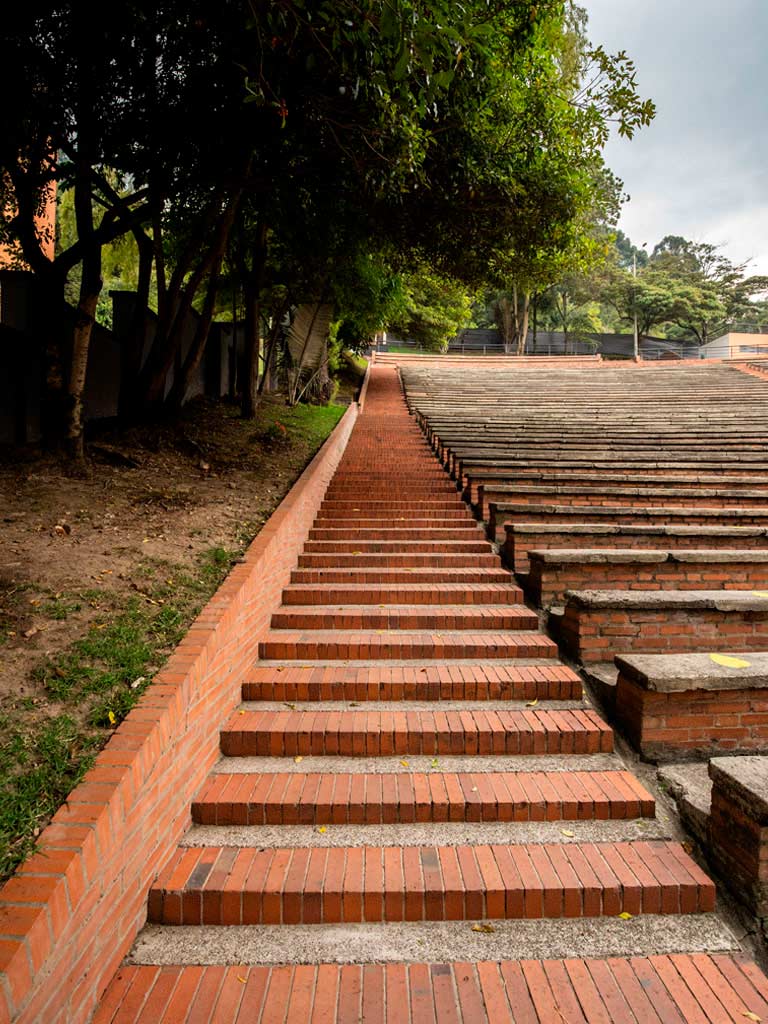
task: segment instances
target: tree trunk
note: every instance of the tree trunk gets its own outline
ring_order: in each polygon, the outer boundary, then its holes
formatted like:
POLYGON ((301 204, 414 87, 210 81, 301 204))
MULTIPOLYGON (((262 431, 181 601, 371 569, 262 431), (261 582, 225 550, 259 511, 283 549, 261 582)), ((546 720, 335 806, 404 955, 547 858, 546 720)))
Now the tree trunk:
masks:
POLYGON ((215 309, 215 303, 219 285, 222 256, 220 255, 211 270, 203 308, 197 323, 194 337, 184 363, 175 379, 168 397, 168 403, 177 410, 183 405, 195 374, 199 368, 207 343, 215 309))
POLYGON ((283 318, 288 307, 288 300, 286 299, 280 306, 274 316, 271 331, 265 348, 264 363, 264 371, 258 386, 257 393, 259 397, 263 394, 264 390, 270 388, 270 380, 276 347, 280 332, 283 318))
POLYGON ((145 344, 149 299, 154 259, 154 244, 152 239, 140 230, 135 230, 134 235, 139 251, 139 268, 138 283, 128 336, 124 341, 121 356, 121 375, 118 408, 119 417, 128 419, 135 418, 140 402, 138 391, 138 384, 145 344))
POLYGON ((76 170, 75 189, 75 210, 79 240, 87 246, 82 263, 81 283, 75 325, 73 330, 67 387, 68 410, 67 414, 66 445, 67 454, 74 463, 81 465, 84 461, 83 400, 86 378, 90 343, 97 305, 103 284, 101 276, 101 246, 93 240, 94 229, 90 179, 90 163, 83 160, 76 170))
POLYGON ((236 210, 242 194, 242 189, 237 189, 216 222, 212 209, 214 202, 210 205, 193 237, 187 245, 174 271, 160 316, 154 344, 142 372, 140 386, 144 401, 149 406, 159 407, 163 403, 167 376, 176 358, 181 342, 184 324, 191 309, 201 283, 224 252, 236 210), (212 241, 198 260, 188 279, 186 275, 192 266, 195 255, 199 255, 206 236, 206 227, 216 223, 212 241))
POLYGON ((502 338, 502 342, 505 354, 512 354, 514 343, 514 321, 512 308, 512 304, 507 296, 501 296, 496 300, 497 321, 502 338))
POLYGON ((255 416, 259 401, 258 381, 259 375, 260 334, 261 309, 260 299, 266 256, 267 226, 260 222, 257 226, 257 239, 250 270, 245 272, 243 280, 245 307, 244 370, 242 388, 241 411, 243 418, 251 419, 255 416))
POLYGON ((529 301, 530 297, 528 293, 525 293, 522 305, 518 314, 517 329, 518 336, 517 355, 524 355, 527 338, 529 319, 530 306, 529 301))

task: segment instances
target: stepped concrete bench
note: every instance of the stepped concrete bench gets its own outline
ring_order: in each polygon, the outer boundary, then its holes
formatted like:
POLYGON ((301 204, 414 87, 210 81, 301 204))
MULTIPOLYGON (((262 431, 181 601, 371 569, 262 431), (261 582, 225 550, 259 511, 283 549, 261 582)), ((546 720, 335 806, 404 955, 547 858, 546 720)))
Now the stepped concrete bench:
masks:
POLYGON ((754 476, 743 475, 684 473, 679 470, 663 474, 652 472, 653 479, 649 481, 647 473, 617 471, 617 467, 585 470, 563 470, 558 467, 505 469, 496 470, 470 464, 462 470, 461 487, 465 501, 472 503, 477 501, 479 489, 483 487, 486 493, 498 487, 534 486, 583 487, 595 488, 598 483, 612 487, 654 486, 661 489, 688 488, 724 488, 739 491, 756 489, 760 485, 754 476))
POLYGON ((665 487, 655 484, 643 487, 633 486, 545 484, 493 485, 481 484, 478 489, 476 512, 480 519, 486 519, 490 504, 516 503, 525 504, 550 501, 575 506, 585 505, 610 507, 627 506, 642 508, 649 506, 666 507, 688 507, 696 505, 710 507, 768 508, 768 490, 760 489, 740 490, 721 487, 717 488, 665 487))
POLYGON ((594 483, 595 478, 602 480, 613 474, 641 475, 642 481, 652 475, 654 483, 674 477, 685 477, 684 484, 705 475, 718 474, 711 483, 729 485, 732 474, 737 473, 739 479, 748 478, 745 482, 748 487, 755 487, 768 477, 768 462, 764 461, 733 464, 732 460, 720 460, 692 463, 687 461, 650 459, 635 461, 622 458, 610 458, 602 460, 558 459, 540 451, 536 457, 524 460, 508 459, 492 459, 480 461, 476 458, 459 457, 456 461, 455 472, 451 474, 463 488, 471 478, 474 482, 486 475, 508 474, 513 478, 521 473, 540 472, 547 477, 566 478, 572 474, 581 475, 594 483))
POLYGON ((534 550, 561 549, 643 550, 664 549, 677 551, 703 549, 737 549, 745 551, 768 551, 768 527, 742 526, 727 527, 711 526, 634 525, 534 523, 506 523, 505 528, 505 540, 502 551, 504 562, 510 568, 522 573, 529 572, 529 553, 534 550))
POLYGON ((530 572, 519 577, 528 597, 536 606, 544 608, 563 604, 567 590, 597 589, 626 590, 768 590, 768 549, 760 551, 741 551, 732 549, 679 551, 671 550, 583 550, 544 549, 528 551, 530 572))
MULTIPOLYGON (((768 754, 768 651, 743 654, 744 667, 728 667, 714 662, 708 653, 655 655, 620 655, 614 660, 618 673, 615 700, 615 718, 628 738, 645 759, 660 762, 703 760, 724 753, 768 754)), ((724 651, 721 644, 719 651, 731 655, 731 647, 724 651)))
POLYGON ((684 591, 584 590, 565 592, 565 609, 560 615, 550 614, 550 623, 563 649, 572 660, 586 664, 609 662, 615 655, 663 653, 694 653, 720 650, 724 644, 736 651, 768 651, 768 592, 702 590, 684 591))
POLYGON ((690 444, 677 451, 657 443, 644 448, 633 444, 570 446, 530 443, 523 435, 519 438, 511 436, 504 443, 497 446, 477 446, 475 437, 473 446, 456 442, 449 444, 434 443, 435 455, 449 473, 458 479, 458 465, 467 461, 492 460, 506 466, 528 465, 544 458, 548 461, 564 464, 571 461, 608 463, 612 467, 619 463, 644 463, 653 462, 670 465, 682 462, 692 467, 707 463, 727 471, 754 463, 764 466, 768 436, 751 446, 742 446, 730 441, 725 450, 721 444, 706 448, 690 444))
POLYGON ((574 506, 557 504, 522 503, 504 504, 491 503, 489 508, 487 532, 490 540, 504 540, 506 522, 525 523, 599 524, 672 525, 763 526, 768 527, 768 508, 730 508, 668 506, 640 507, 621 505, 607 507, 591 505, 574 506))

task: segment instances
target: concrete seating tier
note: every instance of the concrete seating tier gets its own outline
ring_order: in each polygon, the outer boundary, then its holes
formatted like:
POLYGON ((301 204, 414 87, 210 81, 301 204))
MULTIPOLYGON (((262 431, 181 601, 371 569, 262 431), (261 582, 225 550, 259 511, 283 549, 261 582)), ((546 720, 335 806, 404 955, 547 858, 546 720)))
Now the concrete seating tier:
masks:
POLYGON ((768 505, 748 508, 738 507, 714 507, 693 503, 687 506, 670 506, 616 505, 610 506, 531 503, 490 504, 487 532, 490 539, 501 541, 505 536, 504 526, 509 522, 520 523, 594 524, 598 523, 648 525, 757 526, 768 528, 768 505))
POLYGON ((530 570, 524 577, 524 590, 534 605, 544 608, 562 604, 567 590, 597 589, 608 588, 612 590, 763 590, 768 592, 768 549, 762 551, 718 550, 695 550, 687 551, 618 549, 614 550, 592 550, 580 548, 575 550, 549 549, 528 551, 530 570))
POLYGON ((476 509, 481 519, 487 519, 490 504, 555 502, 559 504, 615 507, 620 506, 646 507, 651 506, 691 506, 757 508, 768 506, 768 490, 702 487, 620 486, 601 484, 588 485, 550 484, 490 485, 483 483, 478 486, 476 509))
POLYGON ((554 623, 562 647, 572 659, 586 664, 612 661, 614 654, 637 653, 690 653, 702 650, 721 650, 726 643, 732 651, 768 651, 768 592, 707 590, 678 591, 585 590, 565 592, 565 609, 554 623))
POLYGON ((577 552, 581 549, 610 551, 623 550, 664 550, 676 552, 699 549, 768 552, 768 526, 741 526, 637 525, 630 523, 620 525, 583 523, 565 525, 558 522, 515 523, 506 523, 503 554, 506 564, 522 573, 529 573, 529 552, 547 550, 551 548, 577 552))
MULTIPOLYGON (((709 654, 695 653, 617 655, 615 661, 618 671, 615 699, 615 716, 631 741, 646 759, 665 762, 707 758, 723 753, 768 753, 768 653, 746 652, 733 667, 717 663, 709 654)), ((738 642, 732 646, 729 639, 728 652, 740 647, 738 642)))

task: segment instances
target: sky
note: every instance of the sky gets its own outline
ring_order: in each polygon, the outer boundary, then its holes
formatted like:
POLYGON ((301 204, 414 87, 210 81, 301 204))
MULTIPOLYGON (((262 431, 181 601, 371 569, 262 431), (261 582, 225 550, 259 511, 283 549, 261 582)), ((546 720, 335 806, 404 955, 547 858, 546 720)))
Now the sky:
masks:
POLYGON ((625 205, 619 225, 638 247, 647 241, 649 250, 666 234, 682 235, 690 240, 722 244, 724 253, 735 262, 753 261, 747 273, 768 274, 768 0, 580 0, 589 13, 589 38, 612 53, 623 49, 635 61, 640 95, 654 99, 658 109, 654 122, 629 141, 613 137, 605 153, 607 164, 624 182, 630 201, 625 205))

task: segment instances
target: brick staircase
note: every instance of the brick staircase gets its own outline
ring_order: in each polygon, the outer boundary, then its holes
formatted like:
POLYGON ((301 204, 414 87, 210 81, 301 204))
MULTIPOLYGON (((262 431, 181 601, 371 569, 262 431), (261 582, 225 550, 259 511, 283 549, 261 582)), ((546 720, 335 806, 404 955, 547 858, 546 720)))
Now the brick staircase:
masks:
POLYGON ((372 370, 367 402, 243 691, 243 702, 221 730, 222 759, 191 806, 193 826, 150 890, 147 928, 93 1017, 97 1024, 149 1021, 467 1021, 731 1021, 768 1015, 768 981, 754 965, 731 953, 735 941, 714 914, 715 887, 655 813, 655 801, 613 751, 613 732, 584 698, 580 678, 557 660, 556 651, 406 411, 396 371, 383 365, 372 370))

